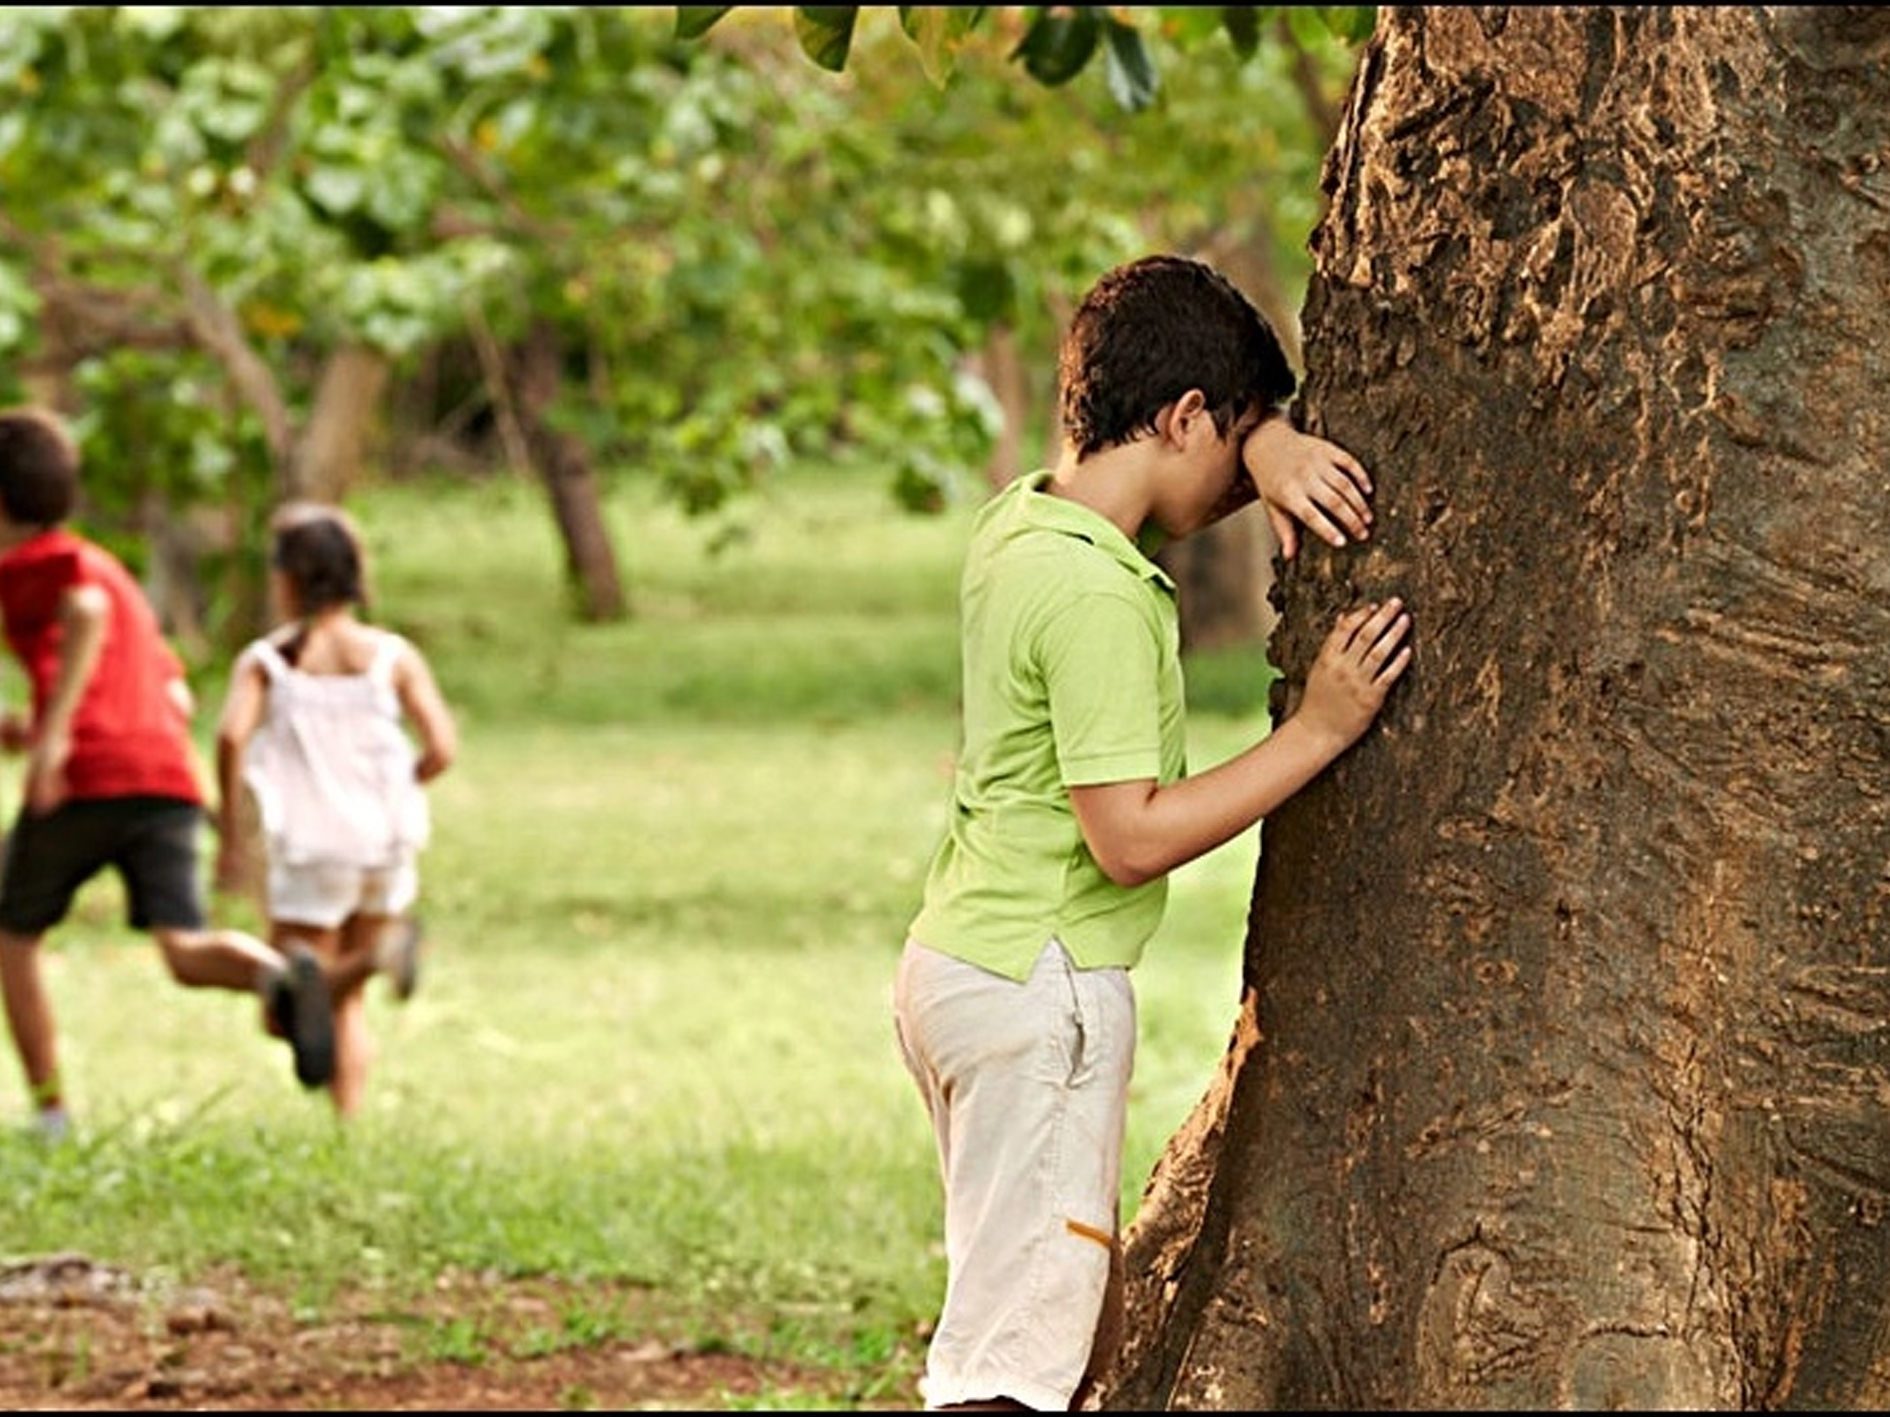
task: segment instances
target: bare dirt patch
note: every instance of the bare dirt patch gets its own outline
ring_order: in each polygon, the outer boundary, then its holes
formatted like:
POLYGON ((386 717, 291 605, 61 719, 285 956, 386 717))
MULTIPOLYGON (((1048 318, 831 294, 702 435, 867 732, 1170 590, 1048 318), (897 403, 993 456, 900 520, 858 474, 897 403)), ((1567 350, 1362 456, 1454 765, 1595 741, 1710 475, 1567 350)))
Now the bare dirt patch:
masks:
POLYGON ((320 1319, 301 1318, 280 1298, 259 1292, 234 1275, 186 1288, 163 1287, 75 1254, 0 1264, 0 1409, 85 1411, 285 1410, 719 1410, 753 1407, 917 1409, 915 1391, 865 1401, 848 1388, 860 1375, 755 1359, 715 1348, 638 1335, 637 1314, 652 1301, 641 1291, 542 1280, 490 1282, 471 1277, 441 1283, 414 1307, 389 1313, 385 1300, 339 1298, 323 1305, 320 1319), (569 1314, 612 1312, 608 1336, 570 1336, 569 1314))

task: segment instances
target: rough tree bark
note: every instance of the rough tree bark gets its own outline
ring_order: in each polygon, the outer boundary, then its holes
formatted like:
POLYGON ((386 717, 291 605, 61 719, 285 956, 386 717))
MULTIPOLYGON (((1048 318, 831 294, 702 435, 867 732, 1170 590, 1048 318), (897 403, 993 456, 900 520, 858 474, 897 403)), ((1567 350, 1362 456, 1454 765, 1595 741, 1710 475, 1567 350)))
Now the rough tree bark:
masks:
POLYGON ((1332 155, 1307 312, 1307 423, 1359 452, 1379 478, 1377 535, 1367 548, 1305 551, 1284 580, 1284 619, 1273 644, 1288 707, 1332 613, 1353 599, 1402 592, 1417 613, 1419 656, 1374 733, 1266 824, 1245 954, 1245 995, 1222 1075, 1158 1167, 1131 1235, 1131 1340, 1104 1400, 1110 1408, 1884 1408, 1890 1393, 1890 471, 1890 12, 1857 8, 1384 8, 1332 155))

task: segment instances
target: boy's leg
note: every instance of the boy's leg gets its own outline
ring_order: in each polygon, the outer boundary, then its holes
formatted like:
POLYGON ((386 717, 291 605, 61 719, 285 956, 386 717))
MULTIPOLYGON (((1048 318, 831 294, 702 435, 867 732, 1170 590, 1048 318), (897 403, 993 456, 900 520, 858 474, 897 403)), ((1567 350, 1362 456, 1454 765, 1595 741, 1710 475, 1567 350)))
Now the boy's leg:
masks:
POLYGON ((285 957, 258 938, 241 931, 231 929, 162 927, 153 927, 150 932, 162 951, 167 968, 176 982, 187 987, 205 987, 265 993, 271 983, 285 971, 285 957))
POLYGON ((59 1079, 55 1022, 40 965, 40 935, 20 935, 0 929, 0 981, 9 1029, 36 1109, 43 1114, 63 1108, 63 1098, 59 1079))
POLYGON ((112 858, 126 886, 131 923, 156 939, 172 977, 181 985, 257 992, 265 1006, 265 1016, 291 1044, 298 1079, 309 1088, 324 1084, 333 1071, 332 1021, 327 986, 315 957, 309 953, 287 958, 253 935, 236 929, 211 927, 206 921, 198 878, 198 840, 202 827, 202 809, 193 802, 127 798, 114 805, 120 830, 112 858))
POLYGON ((1084 1410, 1097 1388, 1109 1375, 1122 1349, 1126 1324, 1126 1285, 1125 1260, 1119 1235, 1111 1248, 1109 1277, 1088 1364, 1071 1403, 1071 1410, 1084 1410))
POLYGON ((1124 970, 1077 971, 1053 940, 1023 985, 908 943, 895 982, 895 1015, 902 1047, 933 1116, 946 1189, 947 1289, 920 1385, 928 1407, 1066 1409, 1079 1393, 1104 1321, 1115 1251, 1123 1126, 1135 1041, 1134 995, 1124 970))
POLYGON ((5 838, 4 865, 0 867, 0 964, 0 981, 10 1033, 37 1110, 36 1126, 48 1138, 62 1135, 66 1124, 58 1061, 56 1021, 42 973, 41 944, 47 931, 64 919, 75 891, 98 870, 104 853, 91 814, 71 804, 48 815, 20 811, 5 838))
POLYGON ((150 930, 175 981, 187 987, 207 987, 256 992, 264 1003, 266 1017, 291 1046, 297 1078, 306 1087, 322 1086, 334 1075, 333 1017, 329 991, 319 961, 312 952, 302 948, 285 956, 255 937, 231 928, 188 929, 154 925, 150 930))

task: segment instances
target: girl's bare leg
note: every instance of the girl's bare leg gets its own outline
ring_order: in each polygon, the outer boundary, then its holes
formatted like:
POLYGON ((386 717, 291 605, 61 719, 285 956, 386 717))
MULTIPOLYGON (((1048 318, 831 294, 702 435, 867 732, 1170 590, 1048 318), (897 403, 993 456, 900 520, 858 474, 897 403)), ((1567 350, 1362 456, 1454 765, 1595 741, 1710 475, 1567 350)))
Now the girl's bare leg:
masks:
POLYGON ((331 1090, 338 1113, 344 1117, 354 1115, 365 1101, 368 1074, 376 1049, 367 1025, 366 985, 377 969, 376 947, 388 922, 387 916, 362 914, 350 918, 341 929, 335 973, 336 1031, 339 1063, 331 1090))
POLYGON ((333 1005, 334 1071, 328 1087, 337 1114, 345 1119, 356 1114, 363 1103, 374 1047, 366 1022, 365 985, 377 968, 373 950, 388 917, 377 915, 355 915, 338 927, 323 928, 278 921, 272 928, 272 941, 285 952, 295 942, 311 948, 320 959, 333 1005))

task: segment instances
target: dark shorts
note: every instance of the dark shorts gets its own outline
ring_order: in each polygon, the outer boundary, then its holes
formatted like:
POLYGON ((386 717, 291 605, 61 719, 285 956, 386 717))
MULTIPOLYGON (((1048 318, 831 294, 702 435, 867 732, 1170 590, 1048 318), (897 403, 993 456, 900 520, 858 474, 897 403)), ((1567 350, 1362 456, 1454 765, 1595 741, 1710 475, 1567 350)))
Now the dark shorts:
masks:
POLYGON ((204 815, 197 804, 165 796, 72 801, 43 816, 21 811, 6 842, 0 892, 0 929, 19 935, 40 935, 65 918, 79 889, 108 865, 116 869, 125 887, 127 916, 132 928, 202 929, 207 921, 198 879, 198 838, 204 815))

